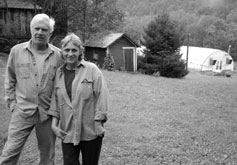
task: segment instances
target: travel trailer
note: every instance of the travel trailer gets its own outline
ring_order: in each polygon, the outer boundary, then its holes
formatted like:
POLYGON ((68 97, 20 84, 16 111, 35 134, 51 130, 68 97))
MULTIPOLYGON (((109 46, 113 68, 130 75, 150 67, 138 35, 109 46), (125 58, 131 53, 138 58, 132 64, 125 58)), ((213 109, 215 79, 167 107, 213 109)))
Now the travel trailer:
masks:
POLYGON ((182 56, 181 59, 187 62, 188 60, 188 63, 187 64, 189 69, 194 69, 200 71, 211 71, 216 73, 220 73, 224 71, 233 71, 234 69, 234 62, 231 56, 226 52, 221 50, 208 48, 198 47, 188 46, 190 47, 184 46, 183 45, 180 49, 180 52, 182 56))

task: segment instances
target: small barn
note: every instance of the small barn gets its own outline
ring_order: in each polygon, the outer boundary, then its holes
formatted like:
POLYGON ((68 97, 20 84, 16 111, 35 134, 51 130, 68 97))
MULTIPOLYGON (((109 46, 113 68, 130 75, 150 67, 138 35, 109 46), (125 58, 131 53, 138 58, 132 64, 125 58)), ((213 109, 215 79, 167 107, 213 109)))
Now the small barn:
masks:
POLYGON ((188 68, 193 69, 200 71, 210 71, 218 73, 225 71, 233 71, 234 69, 234 63, 232 57, 226 52, 221 50, 208 48, 198 47, 188 46, 190 47, 184 46, 182 46, 180 50, 180 52, 182 55, 181 59, 182 58, 185 61, 189 60, 188 61, 188 68))
POLYGON ((112 33, 101 37, 97 39, 92 39, 86 42, 85 43, 85 58, 89 61, 95 62, 96 63, 100 66, 102 66, 104 62, 104 58, 109 55, 113 57, 115 64, 115 69, 119 69, 124 70, 131 72, 135 72, 137 69, 137 56, 136 49, 139 45, 131 39, 127 34, 123 33, 112 33))
POLYGON ((1 0, 0 3, 0 37, 4 38, 25 39, 30 38, 30 22, 34 15, 36 11, 35 12, 36 9, 40 10, 40 7, 36 5, 36 6, 33 5, 33 1, 29 0, 1 0))

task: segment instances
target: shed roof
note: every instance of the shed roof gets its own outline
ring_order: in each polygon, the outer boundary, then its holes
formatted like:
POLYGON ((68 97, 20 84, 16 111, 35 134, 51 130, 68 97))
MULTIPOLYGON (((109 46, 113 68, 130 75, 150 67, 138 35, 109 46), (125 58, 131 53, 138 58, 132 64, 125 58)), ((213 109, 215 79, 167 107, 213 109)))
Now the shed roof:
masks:
MULTIPOLYGON (((8 8, 23 9, 34 9, 34 6, 33 1, 29 0, 6 0, 7 2, 7 6, 8 8)), ((0 8, 6 8, 6 6, 3 0, 1 0, 0 3, 0 8)), ((37 4, 37 9, 41 9, 40 8, 37 4)))
POLYGON ((131 42, 134 46, 138 46, 138 44, 131 39, 127 34, 123 33, 110 33, 110 34, 100 37, 96 38, 98 39, 93 38, 86 42, 85 45, 86 46, 91 47, 106 48, 113 44, 114 42, 123 37, 124 37, 131 42))

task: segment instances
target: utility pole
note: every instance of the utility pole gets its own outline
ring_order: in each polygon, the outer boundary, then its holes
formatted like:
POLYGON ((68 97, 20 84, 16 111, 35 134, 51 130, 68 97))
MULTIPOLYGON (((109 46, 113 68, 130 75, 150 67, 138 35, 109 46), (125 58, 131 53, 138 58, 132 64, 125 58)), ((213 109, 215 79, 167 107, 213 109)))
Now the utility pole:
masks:
POLYGON ((230 46, 229 44, 228 51, 229 56, 230 54, 231 44, 230 46))
POLYGON ((87 1, 89 0, 84 0, 83 3, 84 1, 84 6, 83 21, 83 32, 82 39, 83 43, 85 43, 86 35, 86 28, 87 14, 87 1))
POLYGON ((187 44, 187 51, 186 64, 186 69, 188 72, 188 64, 189 50, 189 43, 190 33, 188 33, 187 44))

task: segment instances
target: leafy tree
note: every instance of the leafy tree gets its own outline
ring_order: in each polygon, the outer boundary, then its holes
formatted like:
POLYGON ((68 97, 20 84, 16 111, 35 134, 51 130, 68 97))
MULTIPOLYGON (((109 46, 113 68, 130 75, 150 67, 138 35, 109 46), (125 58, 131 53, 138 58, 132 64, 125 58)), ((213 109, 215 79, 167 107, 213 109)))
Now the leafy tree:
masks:
POLYGON ((230 23, 232 22, 237 23, 237 10, 235 9, 236 10, 232 10, 227 16, 226 20, 229 24, 230 23))
POLYGON ((171 20, 168 14, 165 13, 155 18, 155 20, 150 23, 147 28, 143 29, 145 33, 143 37, 143 42, 146 47, 145 55, 145 59, 143 59, 144 64, 142 69, 145 69, 147 74, 153 74, 159 71, 161 76, 170 77, 183 77, 188 73, 185 69, 185 64, 180 60, 181 56, 179 54, 179 49, 182 44, 184 39, 183 30, 182 26, 178 24, 175 21, 171 20))
POLYGON ((56 33, 64 35, 64 33, 68 31, 71 32, 75 32, 82 37, 83 41, 90 37, 91 35, 105 31, 116 30, 123 21, 124 16, 122 11, 118 10, 116 6, 116 0, 66 0, 68 1, 62 0, 47 0, 49 1, 41 0, 34 0, 34 3, 42 7, 43 8, 43 12, 48 14, 56 19, 56 33))
POLYGON ((146 16, 140 17, 134 16, 136 17, 130 17, 125 20, 123 28, 123 31, 128 34, 132 39, 133 37, 133 40, 137 41, 141 40, 143 33, 144 26, 145 28, 154 18, 154 16, 146 16))
POLYGON ((61 0, 46 0, 48 1, 42 0, 33 0, 35 7, 35 9, 36 13, 40 12, 48 14, 49 16, 53 17, 56 21, 55 31, 54 32, 53 37, 58 35, 62 35, 64 36, 67 32, 68 26, 67 28, 67 24, 68 14, 67 16, 68 10, 68 5, 71 1, 72 0, 67 1, 61 0), (40 6, 43 9, 40 11, 36 8, 36 5, 40 6))
POLYGON ((69 19, 69 30, 71 31, 78 32, 82 37, 83 35, 83 40, 89 39, 91 35, 95 35, 97 33, 101 33, 101 32, 114 30, 115 32, 122 24, 124 15, 123 14, 119 9, 118 11, 116 4, 116 0, 85 0, 81 1, 76 1, 76 4, 70 6, 70 10, 71 16, 69 19))
MULTIPOLYGON (((118 0, 117 6, 126 13, 125 22, 123 30, 129 34, 132 38, 136 40, 142 36, 142 32, 141 27, 146 27, 149 23, 145 18, 154 17, 162 12, 168 12, 173 20, 177 20, 181 24, 185 25, 185 32, 191 34, 189 45, 203 47, 208 47, 220 49, 226 51, 231 44, 231 54, 233 58, 237 61, 237 43, 236 39, 237 15, 237 0, 191 0, 187 1, 181 0, 158 0, 142 0, 144 1, 136 0, 118 0)), ((183 43, 187 45, 187 41, 183 43)))

